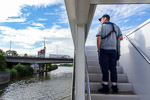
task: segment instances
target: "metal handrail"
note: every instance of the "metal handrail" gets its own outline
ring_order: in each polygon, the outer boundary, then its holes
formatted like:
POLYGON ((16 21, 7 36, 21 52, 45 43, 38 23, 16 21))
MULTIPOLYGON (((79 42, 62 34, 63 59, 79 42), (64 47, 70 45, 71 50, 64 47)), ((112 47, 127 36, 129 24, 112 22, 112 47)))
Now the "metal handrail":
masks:
MULTIPOLYGON (((90 90, 89 79, 88 70, 88 66, 86 53, 85 51, 85 59, 86 69, 86 73, 87 87, 87 94, 88 100, 91 100, 91 95, 90 90)), ((75 51, 74 53, 74 63, 73 76, 72 90, 72 100, 75 100, 75 65, 76 67, 75 62, 76 56, 75 55, 75 51)))
POLYGON ((73 74, 72 78, 73 76, 72 81, 73 79, 72 88, 72 100, 75 100, 75 71, 76 63, 75 65, 76 54, 76 50, 74 50, 74 60, 73 65, 74 63, 73 68, 73 74))
POLYGON ((134 44, 131 40, 127 35, 125 35, 128 40, 132 45, 141 55, 150 65, 150 60, 138 47, 134 45, 134 44))
POLYGON ((125 35, 128 36, 132 34, 140 29, 150 23, 150 21, 149 21, 145 23, 134 30, 127 34, 125 35))
POLYGON ((92 100, 91 99, 90 87, 89 80, 88 69, 87 56, 85 51, 85 60, 86 64, 85 62, 86 66, 86 75, 87 87, 87 96, 88 100, 92 100))

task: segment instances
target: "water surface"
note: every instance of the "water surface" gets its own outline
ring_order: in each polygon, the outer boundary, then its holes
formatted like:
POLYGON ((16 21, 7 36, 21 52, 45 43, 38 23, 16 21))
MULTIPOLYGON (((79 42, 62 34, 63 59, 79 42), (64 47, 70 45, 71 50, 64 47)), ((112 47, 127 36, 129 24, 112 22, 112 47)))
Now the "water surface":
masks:
POLYGON ((71 92, 72 78, 72 74, 73 68, 71 67, 58 67, 58 69, 54 71, 50 72, 49 72, 47 76, 42 76, 26 77, 19 79, 20 78, 12 80, 10 83, 0 86, 0 100, 70 100, 71 98, 71 92))

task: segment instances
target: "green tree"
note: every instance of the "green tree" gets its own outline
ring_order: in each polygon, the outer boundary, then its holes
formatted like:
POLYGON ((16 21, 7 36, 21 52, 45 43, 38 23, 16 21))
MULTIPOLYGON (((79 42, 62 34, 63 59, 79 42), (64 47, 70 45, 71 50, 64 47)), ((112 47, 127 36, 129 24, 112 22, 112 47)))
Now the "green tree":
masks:
POLYGON ((0 71, 5 71, 7 65, 6 62, 6 58, 4 53, 3 52, 1 53, 0 51, 0 71))
POLYGON ((13 50, 7 50, 6 53, 8 56, 18 56, 17 51, 13 50))
POLYGON ((19 77, 18 76, 18 74, 16 69, 14 68, 10 69, 7 69, 4 71, 9 72, 10 72, 10 77, 13 78, 19 77))
POLYGON ((26 53, 25 52, 24 57, 28 57, 28 54, 26 53))
POLYGON ((57 69, 59 67, 55 64, 50 65, 52 64, 48 64, 48 68, 47 66, 48 71, 51 71, 57 69))
POLYGON ((0 49, 0 53, 4 53, 2 49, 0 49))
POLYGON ((33 75, 33 68, 27 65, 25 65, 18 63, 20 64, 18 64, 12 67, 16 70, 17 70, 17 73, 19 77, 22 76, 28 76, 33 75))

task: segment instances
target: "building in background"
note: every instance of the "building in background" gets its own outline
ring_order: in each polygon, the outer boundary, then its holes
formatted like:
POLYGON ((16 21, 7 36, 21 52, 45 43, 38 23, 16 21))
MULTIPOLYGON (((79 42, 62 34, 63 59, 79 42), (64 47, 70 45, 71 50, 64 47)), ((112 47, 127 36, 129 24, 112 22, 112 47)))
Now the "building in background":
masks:
POLYGON ((45 57, 45 49, 47 48, 45 48, 39 51, 38 52, 38 57, 45 57))
POLYGON ((45 37, 44 39, 44 49, 42 49, 39 51, 38 52, 38 57, 44 57, 45 59, 46 54, 46 50, 45 41, 45 37))
POLYGON ((50 54, 49 57, 52 58, 70 58, 70 56, 69 55, 65 55, 55 54, 50 54))

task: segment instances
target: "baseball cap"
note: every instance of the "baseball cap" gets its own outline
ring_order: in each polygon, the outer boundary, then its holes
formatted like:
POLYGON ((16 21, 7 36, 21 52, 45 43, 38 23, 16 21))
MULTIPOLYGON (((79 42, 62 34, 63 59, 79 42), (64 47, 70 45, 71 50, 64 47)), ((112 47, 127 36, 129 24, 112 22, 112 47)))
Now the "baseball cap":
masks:
POLYGON ((97 20, 101 21, 101 19, 105 17, 109 20, 110 20, 110 16, 107 14, 105 14, 100 18, 97 20))

